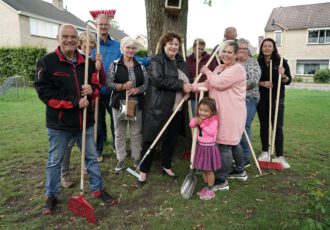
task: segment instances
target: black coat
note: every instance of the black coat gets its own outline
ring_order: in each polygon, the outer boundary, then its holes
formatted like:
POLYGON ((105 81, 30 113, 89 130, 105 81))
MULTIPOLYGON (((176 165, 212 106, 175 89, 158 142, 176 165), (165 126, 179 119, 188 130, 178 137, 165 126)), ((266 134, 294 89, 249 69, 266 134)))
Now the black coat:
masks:
MULTIPOLYGON (((172 113, 175 101, 176 91, 183 91, 184 82, 178 78, 178 68, 182 71, 189 77, 188 67, 183 59, 180 55, 176 55, 176 60, 171 61, 163 52, 154 56, 151 61, 149 85, 147 91, 145 99, 145 104, 143 112, 143 118, 142 131, 143 141, 153 142, 156 137, 172 113)), ((184 120, 188 123, 188 117, 184 120)), ((183 108, 186 114, 187 109, 183 108)))

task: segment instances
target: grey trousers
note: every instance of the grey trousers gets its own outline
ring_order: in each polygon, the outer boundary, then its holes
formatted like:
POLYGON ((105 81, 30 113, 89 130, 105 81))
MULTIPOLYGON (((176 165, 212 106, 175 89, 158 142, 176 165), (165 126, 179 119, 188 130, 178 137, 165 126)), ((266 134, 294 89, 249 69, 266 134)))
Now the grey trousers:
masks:
POLYGON ((236 168, 235 166, 235 170, 239 171, 243 171, 244 169, 244 162, 245 164, 242 148, 239 144, 235 146, 229 145, 219 144, 219 148, 221 157, 221 164, 222 164, 221 168, 219 172, 219 178, 222 180, 226 180, 232 170, 232 161, 234 157, 236 168))
POLYGON ((119 110, 112 108, 113 116, 114 120, 115 138, 115 142, 117 157, 118 161, 123 161, 127 155, 126 146, 126 141, 127 127, 129 130, 130 138, 130 142, 131 156, 136 160, 140 159, 141 145, 142 137, 141 133, 142 123, 142 112, 141 110, 137 111, 136 117, 137 117, 136 121, 132 121, 120 120, 118 119, 119 111, 119 110))

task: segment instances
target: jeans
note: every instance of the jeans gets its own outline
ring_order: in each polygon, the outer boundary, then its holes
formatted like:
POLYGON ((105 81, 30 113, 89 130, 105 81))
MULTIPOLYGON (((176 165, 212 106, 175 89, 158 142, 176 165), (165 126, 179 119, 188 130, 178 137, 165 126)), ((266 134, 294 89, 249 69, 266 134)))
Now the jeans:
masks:
MULTIPOLYGON (((45 196, 55 196, 60 193, 60 189, 61 167, 63 159, 69 143, 73 137, 76 142, 78 147, 81 151, 82 139, 82 131, 78 131, 74 132, 64 131, 47 128, 48 136, 50 148, 49 147, 48 159, 46 167, 46 173, 45 196)), ((94 140, 94 127, 92 126, 87 128, 86 129, 86 150, 85 163, 89 177, 90 183, 90 189, 92 192, 101 191, 103 188, 103 182, 99 165, 97 161, 97 157, 95 145, 94 140)))
POLYGON ((236 171, 243 171, 244 169, 244 159, 242 149, 240 145, 236 145, 236 146, 220 144, 219 147, 221 158, 221 168, 219 172, 219 177, 222 181, 227 179, 232 168, 232 161, 234 157, 236 167, 235 168, 236 171))
POLYGON ((62 166, 61 171, 61 177, 63 177, 67 175, 69 175, 70 171, 69 169, 70 165, 70 163, 71 151, 75 143, 75 139, 73 138, 71 138, 67 146, 67 148, 63 158, 62 166))
POLYGON ((112 111, 114 117, 115 135, 115 145, 117 146, 116 151, 118 161, 124 161, 125 157, 127 156, 126 147, 126 141, 127 127, 128 129, 129 127, 131 156, 136 160, 140 159, 141 145, 142 137, 141 133, 142 123, 142 110, 137 111, 136 116, 136 120, 134 121, 120 120, 117 118, 119 114, 119 110, 113 108, 112 111))
POLYGON ((112 112, 112 108, 110 106, 110 95, 101 95, 100 99, 98 115, 97 138, 97 148, 98 156, 102 155, 104 143, 106 142, 107 136, 106 116, 106 112, 108 112, 110 116, 110 120, 111 122, 110 126, 112 138, 112 145, 115 150, 115 141, 114 124, 112 112))
MULTIPOLYGON (((245 129, 251 143, 252 145, 251 130, 251 125, 254 118, 255 114, 257 110, 258 100, 255 98, 247 98, 246 101, 247 112, 247 116, 246 120, 245 129)), ((243 150, 244 159, 246 163, 249 163, 250 161, 250 151, 249 146, 244 134, 243 135, 241 139, 240 144, 242 146, 243 150)))

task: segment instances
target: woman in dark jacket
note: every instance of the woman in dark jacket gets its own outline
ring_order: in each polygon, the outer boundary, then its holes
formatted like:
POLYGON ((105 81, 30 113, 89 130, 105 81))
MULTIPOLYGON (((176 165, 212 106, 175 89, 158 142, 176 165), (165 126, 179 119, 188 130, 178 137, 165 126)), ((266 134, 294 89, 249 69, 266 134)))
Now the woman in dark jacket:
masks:
POLYGON ((261 161, 269 161, 268 156, 268 151, 269 145, 268 141, 269 117, 269 88, 272 88, 272 124, 274 124, 275 104, 278 84, 281 84, 280 89, 278 113, 275 142, 275 151, 277 158, 273 159, 273 162, 278 162, 282 164, 284 168, 290 168, 290 166, 284 158, 283 155, 284 152, 283 147, 284 138, 283 133, 284 109, 285 85, 289 85, 292 79, 289 66, 286 60, 283 60, 283 67, 280 66, 280 61, 281 57, 278 53, 275 41, 270 38, 265 38, 261 45, 258 60, 261 70, 261 77, 259 83, 260 100, 257 109, 260 125, 260 136, 262 144, 262 152, 258 159, 261 161), (272 60, 272 80, 270 83, 270 77, 269 68, 270 60, 272 60), (278 77, 281 73, 281 82, 278 82, 278 77))
MULTIPOLYGON (((142 138, 143 136, 142 153, 141 159, 147 151, 158 134, 177 106, 183 98, 187 99, 191 90, 191 86, 189 82, 189 75, 187 66, 182 57, 178 54, 182 41, 181 36, 170 32, 163 35, 160 39, 159 44, 161 48, 161 52, 153 57, 151 61, 151 69, 150 80, 146 95, 146 99, 143 113, 142 138)), ((181 128, 184 124, 184 116, 181 109, 175 116, 162 136, 161 161, 162 171, 163 175, 166 175, 175 180, 178 178, 172 170, 172 157, 178 136, 181 128)), ((146 174, 149 173, 152 162, 152 153, 140 164, 140 177, 138 181, 138 186, 144 185, 146 181, 146 174)))

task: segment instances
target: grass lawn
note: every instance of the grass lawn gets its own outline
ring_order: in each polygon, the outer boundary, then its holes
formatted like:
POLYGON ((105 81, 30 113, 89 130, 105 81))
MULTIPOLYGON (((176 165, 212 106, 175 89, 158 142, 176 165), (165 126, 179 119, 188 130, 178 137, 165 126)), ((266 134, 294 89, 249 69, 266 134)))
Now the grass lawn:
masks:
MULTIPOLYGON (((178 146, 174 162, 174 170, 180 177, 177 185, 161 175, 159 161, 155 161, 147 184, 141 189, 134 187, 135 178, 126 172, 118 175, 108 171, 116 165, 116 156, 111 150, 109 140, 105 147, 105 161, 100 163, 106 188, 110 193, 120 197, 120 204, 116 207, 101 206, 97 200, 91 197, 88 191, 88 179, 85 180, 85 198, 94 207, 98 222, 96 226, 90 224, 84 219, 75 216, 66 208, 67 200, 70 196, 79 195, 80 157, 78 149, 74 147, 71 159, 71 172, 76 184, 73 188, 63 189, 60 197, 61 201, 53 216, 42 216, 41 212, 44 202, 45 165, 47 160, 48 144, 45 125, 45 106, 37 97, 33 89, 28 89, 26 95, 17 99, 12 96, 0 97, 0 229, 197 229, 330 229, 330 196, 329 192, 330 176, 330 92, 302 90, 287 90, 284 132, 285 136, 285 155, 292 168, 287 170, 273 173, 262 177, 253 178, 257 173, 256 167, 253 165, 246 170, 250 178, 247 182, 230 181, 230 190, 226 192, 217 192, 216 198, 209 201, 202 201, 195 195, 189 200, 182 200, 180 193, 180 188, 189 167, 189 162, 179 159, 186 146, 178 146)), ((261 152, 258 128, 258 119, 256 115, 253 125, 254 148, 257 154, 261 152)), ((199 175, 195 193, 202 185, 202 179, 199 175)), ((133 165, 131 159, 128 164, 133 165)))

